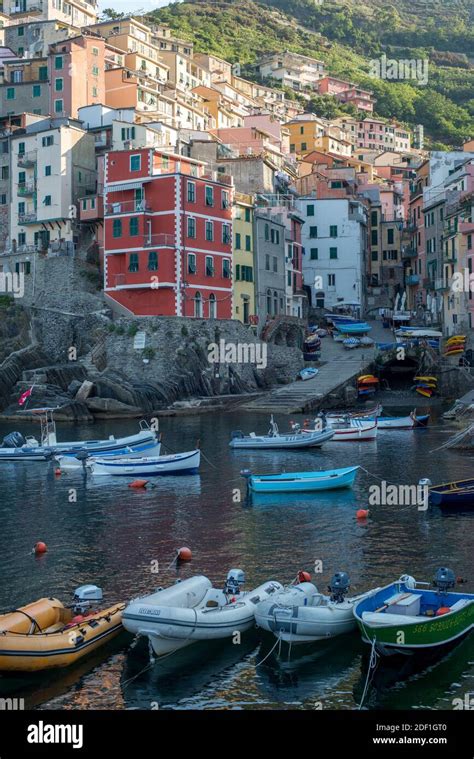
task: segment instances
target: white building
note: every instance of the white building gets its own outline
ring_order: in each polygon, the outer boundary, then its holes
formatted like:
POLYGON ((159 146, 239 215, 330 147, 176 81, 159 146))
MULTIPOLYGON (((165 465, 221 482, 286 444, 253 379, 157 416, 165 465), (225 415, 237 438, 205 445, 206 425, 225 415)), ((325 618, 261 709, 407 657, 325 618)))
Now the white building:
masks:
POLYGON ((279 81, 284 85, 296 90, 313 89, 319 80, 325 76, 324 63, 313 58, 288 51, 281 53, 276 53, 266 56, 259 61, 259 69, 261 76, 275 79, 279 81))
POLYGON ((23 21, 56 20, 79 28, 95 23, 97 19, 97 0, 50 0, 3 0, 3 13, 11 18, 13 23, 19 24, 23 21))
POLYGON ((311 287, 312 307, 328 309, 343 302, 360 302, 362 313, 365 306, 365 282, 367 238, 367 214, 364 204, 358 201, 344 198, 317 199, 311 195, 297 199, 296 204, 305 221, 302 231, 304 285, 311 287))
POLYGON ((10 234, 13 248, 27 250, 31 248, 61 252, 69 252, 74 241, 77 212, 76 204, 79 197, 95 192, 97 175, 96 171, 94 137, 83 129, 80 121, 64 118, 58 119, 46 118, 14 133, 11 138, 11 179, 10 234))

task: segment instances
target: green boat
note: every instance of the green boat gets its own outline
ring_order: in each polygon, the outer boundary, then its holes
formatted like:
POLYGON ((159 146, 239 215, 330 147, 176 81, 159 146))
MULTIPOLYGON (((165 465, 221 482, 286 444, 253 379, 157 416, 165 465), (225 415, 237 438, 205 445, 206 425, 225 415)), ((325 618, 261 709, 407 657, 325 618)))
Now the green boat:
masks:
POLYGON ((469 634, 474 627, 474 594, 451 592, 457 582, 451 569, 442 568, 437 571, 432 584, 434 589, 429 589, 429 583, 417 583, 413 577, 402 575, 398 581, 389 585, 358 603, 354 608, 354 614, 364 642, 371 644, 381 656, 424 654, 441 654, 469 634))

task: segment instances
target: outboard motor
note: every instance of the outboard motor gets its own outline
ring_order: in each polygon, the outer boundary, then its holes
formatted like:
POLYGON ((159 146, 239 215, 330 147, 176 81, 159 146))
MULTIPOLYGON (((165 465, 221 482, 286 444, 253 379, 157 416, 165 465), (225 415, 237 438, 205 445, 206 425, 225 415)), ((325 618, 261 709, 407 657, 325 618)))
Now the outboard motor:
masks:
POLYGON ((25 445, 26 441, 24 437, 21 433, 17 431, 13 431, 4 437, 1 448, 19 448, 25 445))
POLYGON ((97 586, 90 584, 79 586, 75 591, 73 601, 73 606, 72 606, 74 614, 82 614, 90 608, 91 608, 93 604, 102 601, 103 596, 102 589, 97 586))
POLYGON ((455 587, 456 583, 456 578, 453 571, 451 569, 442 567, 438 569, 433 580, 433 586, 441 593, 445 593, 455 587))
POLYGON ((224 593, 236 595, 240 594, 241 589, 245 582, 245 574, 243 570, 237 569, 231 569, 228 573, 224 587, 224 593))
POLYGON ((346 572, 338 572, 333 575, 327 590, 331 593, 331 601, 337 603, 341 603, 344 601, 344 597, 348 592, 350 585, 350 579, 346 572))

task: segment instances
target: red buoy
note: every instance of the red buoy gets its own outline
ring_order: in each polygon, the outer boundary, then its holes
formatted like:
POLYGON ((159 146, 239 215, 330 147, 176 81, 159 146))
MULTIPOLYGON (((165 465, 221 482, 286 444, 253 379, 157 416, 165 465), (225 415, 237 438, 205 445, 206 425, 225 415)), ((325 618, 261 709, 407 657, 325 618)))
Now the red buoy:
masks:
POLYGON ((36 555, 41 554, 47 552, 47 545, 43 542, 37 542, 35 545, 33 550, 36 555))
POLYGON ((183 561, 191 561, 192 559, 192 554, 191 550, 187 547, 181 547, 178 551, 178 557, 177 555, 178 560, 183 561))
POLYGON ((298 582, 301 583, 305 582, 309 582, 311 581, 311 577, 310 573, 306 571, 300 570, 298 573, 298 582))
POLYGON ((142 488, 146 488, 148 481, 146 480, 136 480, 131 483, 129 483, 128 487, 131 488, 137 489, 142 488))
POLYGON ((436 611, 435 616, 440 616, 449 613, 451 610, 451 608, 449 607, 441 607, 436 611))
POLYGON ((60 476, 62 475, 62 471, 60 467, 56 467, 54 472, 55 476, 60 476))
POLYGON ((356 513, 356 517, 358 520, 362 520, 366 519, 369 515, 369 510, 367 509, 358 509, 356 513))

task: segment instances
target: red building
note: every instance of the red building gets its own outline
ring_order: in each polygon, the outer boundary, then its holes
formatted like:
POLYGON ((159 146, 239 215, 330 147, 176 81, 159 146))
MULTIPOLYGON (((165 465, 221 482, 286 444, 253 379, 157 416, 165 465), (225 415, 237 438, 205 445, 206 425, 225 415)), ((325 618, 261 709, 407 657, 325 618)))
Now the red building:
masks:
POLYGON ((154 149, 145 148, 136 150, 110 151, 105 158, 104 197, 104 288, 108 297, 135 315, 167 315, 227 319, 232 319, 232 178, 206 170, 204 163, 184 156, 170 154, 154 149))

